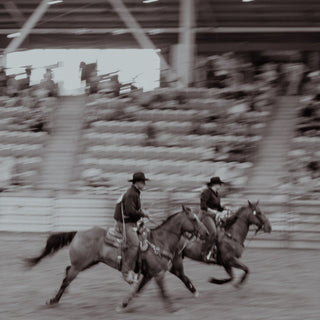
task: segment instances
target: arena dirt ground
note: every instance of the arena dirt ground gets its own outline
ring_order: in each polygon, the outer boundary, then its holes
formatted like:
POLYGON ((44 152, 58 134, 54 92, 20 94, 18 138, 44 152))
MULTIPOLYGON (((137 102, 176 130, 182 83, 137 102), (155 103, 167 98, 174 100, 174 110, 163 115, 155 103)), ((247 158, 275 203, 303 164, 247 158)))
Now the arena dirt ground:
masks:
POLYGON ((167 289, 174 303, 179 309, 178 313, 171 314, 167 312, 159 296, 157 286, 152 281, 124 313, 115 313, 115 307, 128 292, 130 287, 121 279, 120 273, 107 266, 100 264, 80 274, 74 281, 57 306, 48 307, 45 303, 57 290, 64 275, 64 271, 69 262, 68 249, 63 249, 53 256, 46 259, 29 271, 23 269, 22 258, 37 255, 44 245, 47 235, 4 233, 0 233, 0 275, 1 279, 0 320, 55 320, 59 319, 70 320, 119 320, 145 320, 156 319, 189 320, 193 319, 242 320, 301 320, 320 320, 320 251, 312 250, 261 249, 246 248, 242 260, 251 270, 248 280, 240 290, 229 284, 221 286, 211 284, 207 281, 210 276, 225 277, 225 271, 219 267, 206 265, 185 259, 186 274, 190 277, 200 293, 199 298, 194 298, 179 280, 169 273, 166 277, 167 289))

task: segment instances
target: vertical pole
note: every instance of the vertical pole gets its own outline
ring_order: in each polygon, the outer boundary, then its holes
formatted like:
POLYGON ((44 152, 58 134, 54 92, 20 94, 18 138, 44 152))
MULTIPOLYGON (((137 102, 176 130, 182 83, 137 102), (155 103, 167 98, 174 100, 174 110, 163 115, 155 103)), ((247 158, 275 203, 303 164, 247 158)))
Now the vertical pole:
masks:
POLYGON ((177 62, 178 63, 177 67, 178 73, 183 81, 184 85, 188 86, 192 85, 193 81, 194 62, 195 46, 195 11, 194 0, 180 0, 180 26, 179 43, 176 54, 178 55, 177 62))

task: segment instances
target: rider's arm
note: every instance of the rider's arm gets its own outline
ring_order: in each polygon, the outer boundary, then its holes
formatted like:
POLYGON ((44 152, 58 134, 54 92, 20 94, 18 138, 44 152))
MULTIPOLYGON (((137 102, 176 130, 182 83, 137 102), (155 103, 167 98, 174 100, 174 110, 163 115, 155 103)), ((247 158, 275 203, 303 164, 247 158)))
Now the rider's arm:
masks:
POLYGON ((215 200, 216 204, 215 202, 216 209, 217 211, 222 212, 224 209, 224 207, 222 207, 220 202, 221 200, 220 201, 220 196, 219 196, 215 198, 216 202, 215 200))
POLYGON ((132 194, 128 194, 124 201, 124 206, 126 215, 130 217, 130 218, 139 219, 142 217, 146 216, 145 215, 141 209, 142 208, 137 208, 137 204, 141 203, 140 202, 138 195, 132 194))
POLYGON ((208 208, 207 211, 207 213, 210 213, 216 215, 217 214, 216 210, 215 210, 208 208))
POLYGON ((225 208, 221 206, 220 199, 217 207, 217 209, 220 213, 221 212, 225 210, 225 208))
POLYGON ((208 211, 208 208, 207 203, 209 199, 210 195, 207 190, 205 190, 201 193, 200 200, 200 207, 202 211, 208 211))

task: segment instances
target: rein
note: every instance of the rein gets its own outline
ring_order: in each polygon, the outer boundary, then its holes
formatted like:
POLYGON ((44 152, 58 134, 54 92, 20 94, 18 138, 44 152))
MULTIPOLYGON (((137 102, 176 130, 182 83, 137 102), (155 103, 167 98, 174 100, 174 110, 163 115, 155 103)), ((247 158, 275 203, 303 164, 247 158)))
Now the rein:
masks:
POLYGON ((171 261, 173 260, 174 255, 168 251, 157 246, 153 244, 153 243, 146 239, 145 242, 145 244, 143 244, 143 247, 140 247, 142 251, 147 251, 150 246, 153 252, 156 256, 160 256, 166 258, 171 261))
MULTIPOLYGON (((149 248, 150 247, 155 255, 161 257, 163 257, 171 261, 173 260, 174 256, 172 253, 167 250, 155 245, 155 244, 148 240, 147 237, 147 233, 143 232, 142 235, 143 235, 143 239, 140 240, 140 249, 142 252, 146 252, 149 248)), ((152 238, 153 238, 152 234, 152 230, 148 229, 146 229, 152 238)), ((176 234, 174 232, 166 230, 168 232, 169 232, 176 234)))
MULTIPOLYGON (((262 228, 262 224, 261 226, 259 226, 256 230, 254 234, 248 241, 246 246, 245 247, 244 242, 242 243, 238 240, 234 238, 230 232, 225 231, 225 235, 227 235, 227 237, 238 243, 240 243, 243 248, 248 248, 249 245, 252 240, 262 228)), ((244 219, 239 218, 241 217, 237 217, 237 220, 241 220, 245 222, 247 221, 244 219)), ((235 222, 236 224, 236 221, 235 222)))
POLYGON ((249 239, 245 248, 248 248, 249 245, 252 240, 257 234, 261 229, 263 227, 258 227, 255 232, 253 236, 252 234, 252 237, 249 239))
POLYGON ((238 243, 243 247, 245 247, 243 243, 242 243, 238 240, 234 238, 231 234, 231 233, 225 231, 225 235, 230 239, 238 243))

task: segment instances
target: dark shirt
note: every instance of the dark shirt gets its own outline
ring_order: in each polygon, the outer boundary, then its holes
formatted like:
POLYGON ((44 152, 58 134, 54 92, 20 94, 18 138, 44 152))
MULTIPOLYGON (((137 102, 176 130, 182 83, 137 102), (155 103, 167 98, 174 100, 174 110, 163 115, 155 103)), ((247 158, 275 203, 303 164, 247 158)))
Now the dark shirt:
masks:
POLYGON ((114 219, 122 222, 122 210, 123 210, 124 220, 126 223, 133 222, 137 222, 140 218, 145 216, 142 211, 141 209, 140 192, 134 185, 132 185, 123 196, 121 201, 117 203, 116 207, 115 208, 114 219), (121 204, 122 202, 122 207, 123 209, 121 209, 121 204))
POLYGON ((208 210, 208 208, 219 211, 220 212, 224 210, 220 203, 220 198, 219 194, 210 188, 206 188, 201 194, 200 201, 200 206, 201 210, 206 211, 208 210))

